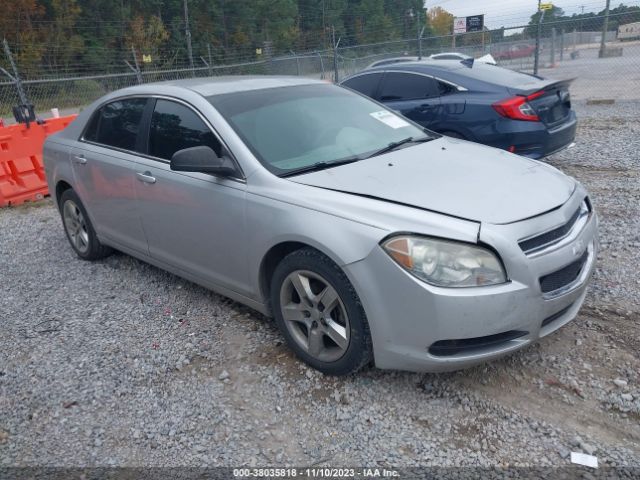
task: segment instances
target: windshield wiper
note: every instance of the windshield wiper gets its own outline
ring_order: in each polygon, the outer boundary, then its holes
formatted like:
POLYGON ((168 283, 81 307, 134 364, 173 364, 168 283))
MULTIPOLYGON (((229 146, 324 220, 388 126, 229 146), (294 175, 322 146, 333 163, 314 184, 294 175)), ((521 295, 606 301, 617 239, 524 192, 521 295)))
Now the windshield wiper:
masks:
POLYGON ((403 145, 410 143, 421 143, 429 141, 435 139, 432 137, 427 136, 417 139, 412 138, 414 137, 408 137, 399 141, 389 143, 388 145, 372 153, 365 157, 366 159, 370 158, 390 152, 403 145))
POLYGON ((357 156, 354 156, 339 160, 331 161, 322 161, 309 165, 285 172, 285 173, 278 175, 282 178, 315 171, 318 171, 338 166, 356 162, 363 159, 357 156))

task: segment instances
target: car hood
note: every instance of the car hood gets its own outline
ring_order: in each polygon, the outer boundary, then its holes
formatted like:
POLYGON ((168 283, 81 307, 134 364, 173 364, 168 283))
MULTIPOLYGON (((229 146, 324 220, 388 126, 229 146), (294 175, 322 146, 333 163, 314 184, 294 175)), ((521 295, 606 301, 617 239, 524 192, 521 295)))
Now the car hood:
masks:
POLYGON ((526 219, 557 208, 568 200, 575 188, 575 181, 549 165, 493 148, 461 140, 443 137, 433 141, 404 148, 400 150, 358 162, 289 178, 293 181, 301 184, 394 202, 474 221, 504 224, 526 219))

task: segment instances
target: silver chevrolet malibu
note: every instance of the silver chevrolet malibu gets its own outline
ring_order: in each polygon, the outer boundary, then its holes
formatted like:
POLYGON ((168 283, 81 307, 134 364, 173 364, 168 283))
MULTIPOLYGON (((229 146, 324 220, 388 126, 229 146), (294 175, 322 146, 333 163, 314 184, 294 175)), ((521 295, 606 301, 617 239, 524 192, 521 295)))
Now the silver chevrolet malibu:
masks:
POLYGON ((81 259, 98 260, 115 248, 209 288, 275 318, 285 340, 300 358, 325 374, 346 374, 372 362, 379 368, 421 371, 442 371, 463 368, 515 351, 549 334, 573 319, 583 302, 597 252, 597 218, 586 191, 579 183, 548 165, 502 151, 430 132, 371 100, 339 86, 309 79, 281 77, 239 77, 189 80, 132 87, 109 94, 87 107, 67 129, 48 138, 44 150, 46 175, 70 244, 81 259))

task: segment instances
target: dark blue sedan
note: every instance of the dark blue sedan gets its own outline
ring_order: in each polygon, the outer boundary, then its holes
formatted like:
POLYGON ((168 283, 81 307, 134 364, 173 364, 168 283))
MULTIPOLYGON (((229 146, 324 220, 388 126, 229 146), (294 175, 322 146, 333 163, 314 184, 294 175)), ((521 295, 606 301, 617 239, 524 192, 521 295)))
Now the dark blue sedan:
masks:
POLYGON ((569 146, 574 141, 577 123, 575 112, 570 108, 569 81, 554 81, 519 72, 477 62, 450 60, 406 62, 370 68, 344 80, 342 85, 375 99, 425 127, 443 134, 484 144, 536 159, 544 157, 569 146))

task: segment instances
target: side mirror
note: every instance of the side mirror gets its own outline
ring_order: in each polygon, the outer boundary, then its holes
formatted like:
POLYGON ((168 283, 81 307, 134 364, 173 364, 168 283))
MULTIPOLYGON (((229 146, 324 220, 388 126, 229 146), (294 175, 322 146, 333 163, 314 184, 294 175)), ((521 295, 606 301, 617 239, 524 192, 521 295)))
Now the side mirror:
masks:
POLYGON ((196 146, 176 151, 173 155, 170 162, 170 169, 176 171, 194 172, 207 173, 223 177, 233 176, 237 174, 237 170, 231 159, 224 157, 218 157, 214 151, 208 146, 196 146))

